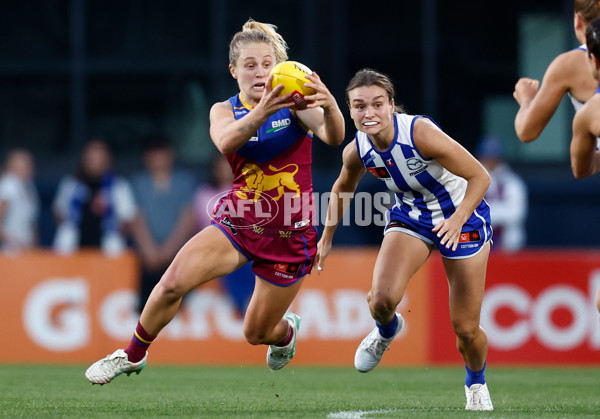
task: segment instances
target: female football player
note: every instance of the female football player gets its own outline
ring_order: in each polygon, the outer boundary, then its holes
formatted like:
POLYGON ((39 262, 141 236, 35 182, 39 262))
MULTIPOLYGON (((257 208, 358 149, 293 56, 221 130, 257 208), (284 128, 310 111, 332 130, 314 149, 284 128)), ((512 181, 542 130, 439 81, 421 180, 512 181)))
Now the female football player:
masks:
POLYGON ((520 106, 519 110, 515 118, 515 127, 517 135, 521 141, 527 143, 537 139, 556 111, 565 93, 568 94, 576 111, 593 95, 598 87, 598 82, 589 73, 586 66, 586 55, 585 36, 587 25, 594 19, 600 17, 600 2, 596 0, 574 0, 574 29, 576 37, 582 46, 561 54, 552 61, 545 73, 541 87, 539 87, 539 81, 529 78, 520 78, 516 84, 513 95, 520 106))
POLYGON ((368 304, 377 327, 360 343, 355 355, 355 366, 359 372, 367 372, 375 368, 393 339, 402 330, 404 319, 396 310, 411 278, 426 261, 434 248, 440 249, 450 289, 450 315, 457 340, 457 347, 464 360, 467 370, 465 387, 468 410, 493 410, 484 374, 487 352, 487 337, 479 322, 492 232, 488 206, 483 199, 491 179, 481 164, 459 144, 443 132, 429 117, 407 115, 394 105, 394 86, 386 75, 367 69, 358 72, 351 80, 346 90, 346 97, 357 132, 354 141, 346 146, 343 152, 343 165, 339 176, 332 188, 328 212, 328 221, 318 245, 316 264, 320 271, 331 248, 334 231, 345 210, 341 194, 354 192, 359 181, 367 171, 376 176, 396 197, 396 203, 388 212, 384 236, 374 270, 372 287, 368 295, 368 304))
POLYGON ((312 133, 328 144, 338 146, 344 139, 344 119, 334 98, 316 73, 306 76, 311 81, 305 85, 316 90, 315 94, 305 97, 309 104, 306 110, 294 110, 290 94, 279 96, 284 86, 271 87, 272 79, 270 72, 273 66, 287 59, 287 45, 274 26, 249 20, 230 42, 229 71, 238 84, 240 92, 227 100, 213 104, 210 113, 210 136, 215 145, 227 158, 234 175, 233 189, 221 201, 214 214, 213 223, 188 241, 179 252, 149 297, 128 348, 119 350, 92 365, 86 372, 86 377, 93 383, 107 383, 121 373, 139 373, 146 363, 147 348, 159 333, 174 317, 185 294, 201 284, 230 273, 251 260, 255 277, 255 287, 244 320, 244 333, 248 343, 268 345, 267 361, 270 368, 276 370, 286 365, 294 356, 300 319, 296 314, 285 312, 296 295, 306 275, 310 273, 316 251, 317 232, 313 225, 309 209, 312 202, 311 155, 312 133), (306 200, 299 204, 293 200, 306 200))
MULTIPOLYGON (((579 179, 587 177, 595 174, 600 170, 600 152, 597 147, 597 137, 600 137, 600 93, 600 88, 596 92, 582 107, 576 114, 574 118, 572 127, 573 133, 570 149, 572 171, 574 176, 579 179)), ((588 68, 591 74, 596 80, 600 80, 600 19, 596 19, 589 24, 586 31, 587 59, 588 68)), ((598 310, 600 311, 600 288, 596 296, 596 302, 598 310)))

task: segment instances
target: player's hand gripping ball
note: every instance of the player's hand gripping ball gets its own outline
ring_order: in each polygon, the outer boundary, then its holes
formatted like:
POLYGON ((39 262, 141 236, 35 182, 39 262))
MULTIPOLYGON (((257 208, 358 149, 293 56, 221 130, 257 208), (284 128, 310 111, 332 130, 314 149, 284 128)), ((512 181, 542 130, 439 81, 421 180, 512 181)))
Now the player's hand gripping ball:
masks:
POLYGON ((312 71, 306 66, 298 62, 292 61, 286 61, 278 64, 272 69, 271 74, 273 74, 272 85, 273 88, 282 83, 284 87, 280 94, 281 95, 292 93, 291 99, 295 102, 295 108, 301 110, 306 108, 308 102, 303 97, 315 94, 315 89, 303 86, 307 83, 311 82, 306 78, 306 74, 312 74, 312 71))

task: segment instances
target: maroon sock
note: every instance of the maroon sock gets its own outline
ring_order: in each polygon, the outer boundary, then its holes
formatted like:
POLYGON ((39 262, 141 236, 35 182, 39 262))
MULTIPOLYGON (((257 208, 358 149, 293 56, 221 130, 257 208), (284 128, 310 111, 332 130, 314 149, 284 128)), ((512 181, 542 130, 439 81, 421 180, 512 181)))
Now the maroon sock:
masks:
POLYGON ((136 363, 143 359, 146 353, 147 349, 156 337, 148 334, 144 329, 139 321, 138 321, 136 329, 132 337, 131 341, 129 345, 125 351, 128 356, 128 360, 131 362, 136 363))
POLYGON ((294 335, 293 327, 289 326, 289 329, 287 337, 279 343, 274 346, 281 347, 283 347, 289 344, 291 341, 294 335))

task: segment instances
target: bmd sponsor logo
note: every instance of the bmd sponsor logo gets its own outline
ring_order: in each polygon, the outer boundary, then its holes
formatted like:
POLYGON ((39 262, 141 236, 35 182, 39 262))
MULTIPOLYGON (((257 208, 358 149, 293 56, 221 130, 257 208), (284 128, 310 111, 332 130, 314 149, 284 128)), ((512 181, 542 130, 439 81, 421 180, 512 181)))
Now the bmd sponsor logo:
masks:
POLYGON ((279 131, 286 128, 291 125, 291 120, 290 118, 286 118, 284 119, 272 121, 270 129, 265 132, 270 133, 271 133, 279 131))

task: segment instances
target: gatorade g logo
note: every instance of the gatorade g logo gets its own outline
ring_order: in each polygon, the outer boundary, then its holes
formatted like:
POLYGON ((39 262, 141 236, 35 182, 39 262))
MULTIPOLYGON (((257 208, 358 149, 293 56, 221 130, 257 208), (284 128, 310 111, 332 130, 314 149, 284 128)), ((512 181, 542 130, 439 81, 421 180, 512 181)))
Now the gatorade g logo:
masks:
POLYGON ((277 195, 273 197, 273 201, 278 201, 284 194, 286 189, 296 192, 296 197, 301 195, 300 187, 294 179, 295 174, 298 172, 298 166, 295 164, 289 164, 281 168, 277 168, 269 164, 269 170, 275 173, 267 174, 257 165, 253 163, 246 163, 242 169, 242 173, 246 182, 246 186, 240 188, 236 193, 237 197, 241 199, 252 199, 256 202, 260 197, 261 193, 266 191, 277 190, 277 195), (291 172, 281 171, 291 166, 296 168, 291 172))

